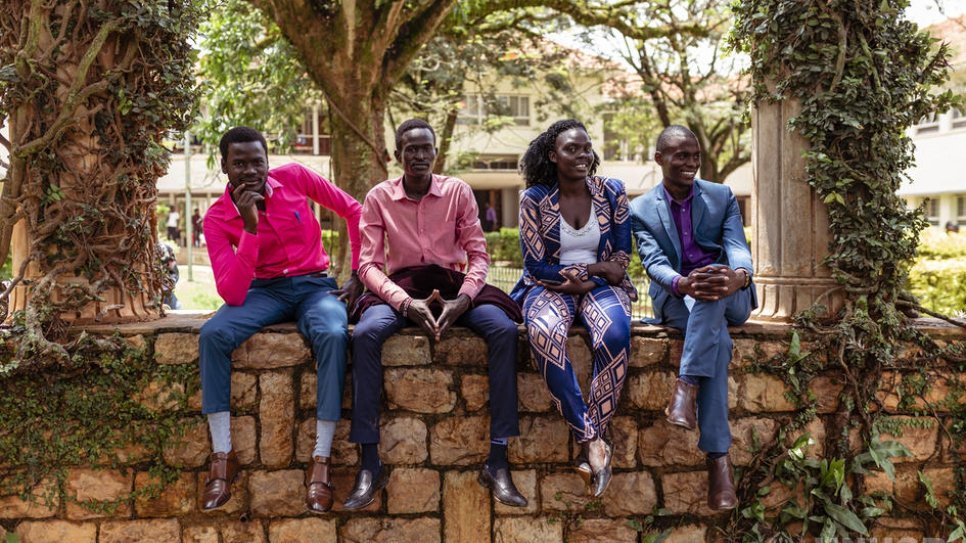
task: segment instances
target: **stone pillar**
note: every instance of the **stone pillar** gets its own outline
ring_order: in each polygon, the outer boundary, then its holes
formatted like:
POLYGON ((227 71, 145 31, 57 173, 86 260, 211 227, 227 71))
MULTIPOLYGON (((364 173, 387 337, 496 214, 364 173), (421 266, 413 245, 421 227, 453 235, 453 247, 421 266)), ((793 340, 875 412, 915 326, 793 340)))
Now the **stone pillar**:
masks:
POLYGON ((829 238, 827 210, 812 188, 805 181, 803 152, 807 149, 805 141, 787 127, 787 120, 797 114, 800 108, 797 102, 786 101, 779 103, 758 103, 752 114, 753 141, 752 156, 754 187, 752 195, 752 248, 759 307, 752 315, 752 319, 789 320, 797 313, 810 308, 814 303, 822 304, 834 312, 842 306, 843 293, 822 262, 827 255, 829 238))

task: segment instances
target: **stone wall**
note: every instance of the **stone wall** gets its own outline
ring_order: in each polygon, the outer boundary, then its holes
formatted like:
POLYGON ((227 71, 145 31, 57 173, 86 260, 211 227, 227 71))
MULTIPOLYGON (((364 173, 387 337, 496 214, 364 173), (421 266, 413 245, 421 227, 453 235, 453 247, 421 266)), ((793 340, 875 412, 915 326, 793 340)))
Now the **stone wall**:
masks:
MULTIPOLYGON (((576 447, 561 416, 554 410, 542 380, 529 361, 522 335, 518 377, 522 435, 509 443, 515 483, 530 502, 527 508, 509 508, 493 502, 475 478, 488 449, 488 408, 484 342, 466 330, 454 330, 437 346, 413 330, 405 330, 385 345, 385 399, 381 446, 382 457, 392 470, 389 486, 369 509, 349 514, 339 506, 351 487, 359 456, 348 440, 348 419, 339 422, 333 453, 337 506, 332 515, 310 516, 303 505, 303 471, 314 443, 315 375, 308 348, 291 325, 279 325, 260 332, 235 352, 232 386, 234 444, 244 468, 225 509, 204 515, 199 508, 210 441, 203 419, 193 420, 182 443, 167 448, 163 461, 182 470, 180 477, 155 500, 132 500, 110 515, 95 513, 72 502, 34 503, 14 497, 0 498, 0 539, 9 531, 26 543, 179 543, 410 542, 638 542, 647 534, 638 530, 650 514, 660 510, 659 527, 672 530, 668 542, 716 541, 716 527, 728 523, 729 513, 714 514, 705 506, 706 473, 695 433, 667 425, 661 415, 675 376, 682 343, 679 335, 657 327, 635 326, 628 380, 613 427, 616 448, 613 481, 601 500, 587 499, 580 478, 571 469, 576 447)), ((751 463, 756 442, 769 442, 794 410, 780 378, 750 369, 786 352, 791 330, 784 325, 752 323, 733 331, 735 350, 730 387, 734 463, 740 468, 751 463)), ((954 468, 964 450, 955 448, 935 423, 897 437, 914 453, 899 460, 895 483, 879 472, 866 477, 866 489, 890 492, 916 510, 923 498, 916 471, 924 469, 944 504, 954 488, 954 468)), ((120 329, 133 342, 146 345, 157 364, 198 364, 197 332, 204 320, 196 316, 180 316, 120 329)), ((66 479, 66 494, 78 500, 111 500, 151 483, 151 476, 133 463, 127 466, 71 466, 66 479)), ((819 400, 819 417, 808 428, 817 443, 810 453, 821 457, 829 418, 836 408, 842 381, 835 373, 817 377, 807 385, 819 400)), ((913 512, 879 521, 873 536, 924 538, 913 512)), ((568 345, 584 384, 590 370, 590 355, 582 336, 573 332, 568 345)), ((964 337, 953 329, 933 327, 933 336, 959 341, 964 337)), ((880 391, 887 409, 895 409, 897 400, 891 388, 880 391)), ((776 511, 789 493, 773 493, 765 504, 776 511)), ((163 405, 164 390, 149 390, 145 399, 163 405)), ((344 414, 349 416, 351 380, 343 400, 344 414)), ((942 379, 937 379, 936 394, 943 394, 942 379)), ((889 375, 886 383, 898 383, 899 375, 889 375)), ((189 401, 200 410, 200 394, 189 401)))

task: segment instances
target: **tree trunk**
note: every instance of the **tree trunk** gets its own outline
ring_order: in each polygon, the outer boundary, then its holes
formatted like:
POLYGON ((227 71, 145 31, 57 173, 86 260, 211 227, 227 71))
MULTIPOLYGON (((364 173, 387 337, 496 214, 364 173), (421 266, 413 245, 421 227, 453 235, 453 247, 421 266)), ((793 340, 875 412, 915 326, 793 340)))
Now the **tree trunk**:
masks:
POLYGON ((443 128, 439 136, 439 140, 438 144, 439 150, 433 172, 437 174, 442 174, 447 166, 448 156, 454 134, 459 111, 459 107, 453 107, 448 111, 443 128))

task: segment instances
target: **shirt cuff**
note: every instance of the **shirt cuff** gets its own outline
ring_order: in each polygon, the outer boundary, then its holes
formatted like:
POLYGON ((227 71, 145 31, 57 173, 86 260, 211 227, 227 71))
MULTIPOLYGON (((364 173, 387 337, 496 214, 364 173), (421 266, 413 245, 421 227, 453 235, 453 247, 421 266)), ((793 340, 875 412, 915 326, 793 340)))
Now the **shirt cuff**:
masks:
POLYGON ((672 292, 675 296, 679 297, 683 297, 683 295, 680 291, 678 287, 679 283, 684 277, 680 275, 678 275, 673 278, 672 283, 672 292))

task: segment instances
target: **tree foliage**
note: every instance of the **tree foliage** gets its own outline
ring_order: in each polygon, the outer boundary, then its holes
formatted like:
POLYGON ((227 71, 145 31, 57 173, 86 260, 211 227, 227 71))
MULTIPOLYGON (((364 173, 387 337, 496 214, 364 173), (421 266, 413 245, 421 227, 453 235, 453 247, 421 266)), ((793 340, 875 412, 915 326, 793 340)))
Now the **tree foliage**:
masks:
POLYGON ((159 0, 140 2, 109 0, 85 3, 62 0, 9 0, 0 5, 0 111, 5 112, 10 130, 10 163, 0 199, 0 262, 7 258, 15 223, 22 225, 23 253, 14 257, 13 287, 3 290, 0 299, 7 299, 13 288, 21 288, 30 301, 15 319, 16 329, 22 333, 18 359, 38 364, 67 360, 67 352, 59 342, 65 319, 150 318, 159 314, 160 277, 155 250, 154 206, 157 180, 167 168, 167 152, 159 145, 165 130, 183 128, 194 101, 192 59, 187 39, 195 25, 195 10, 189 1, 159 0))

